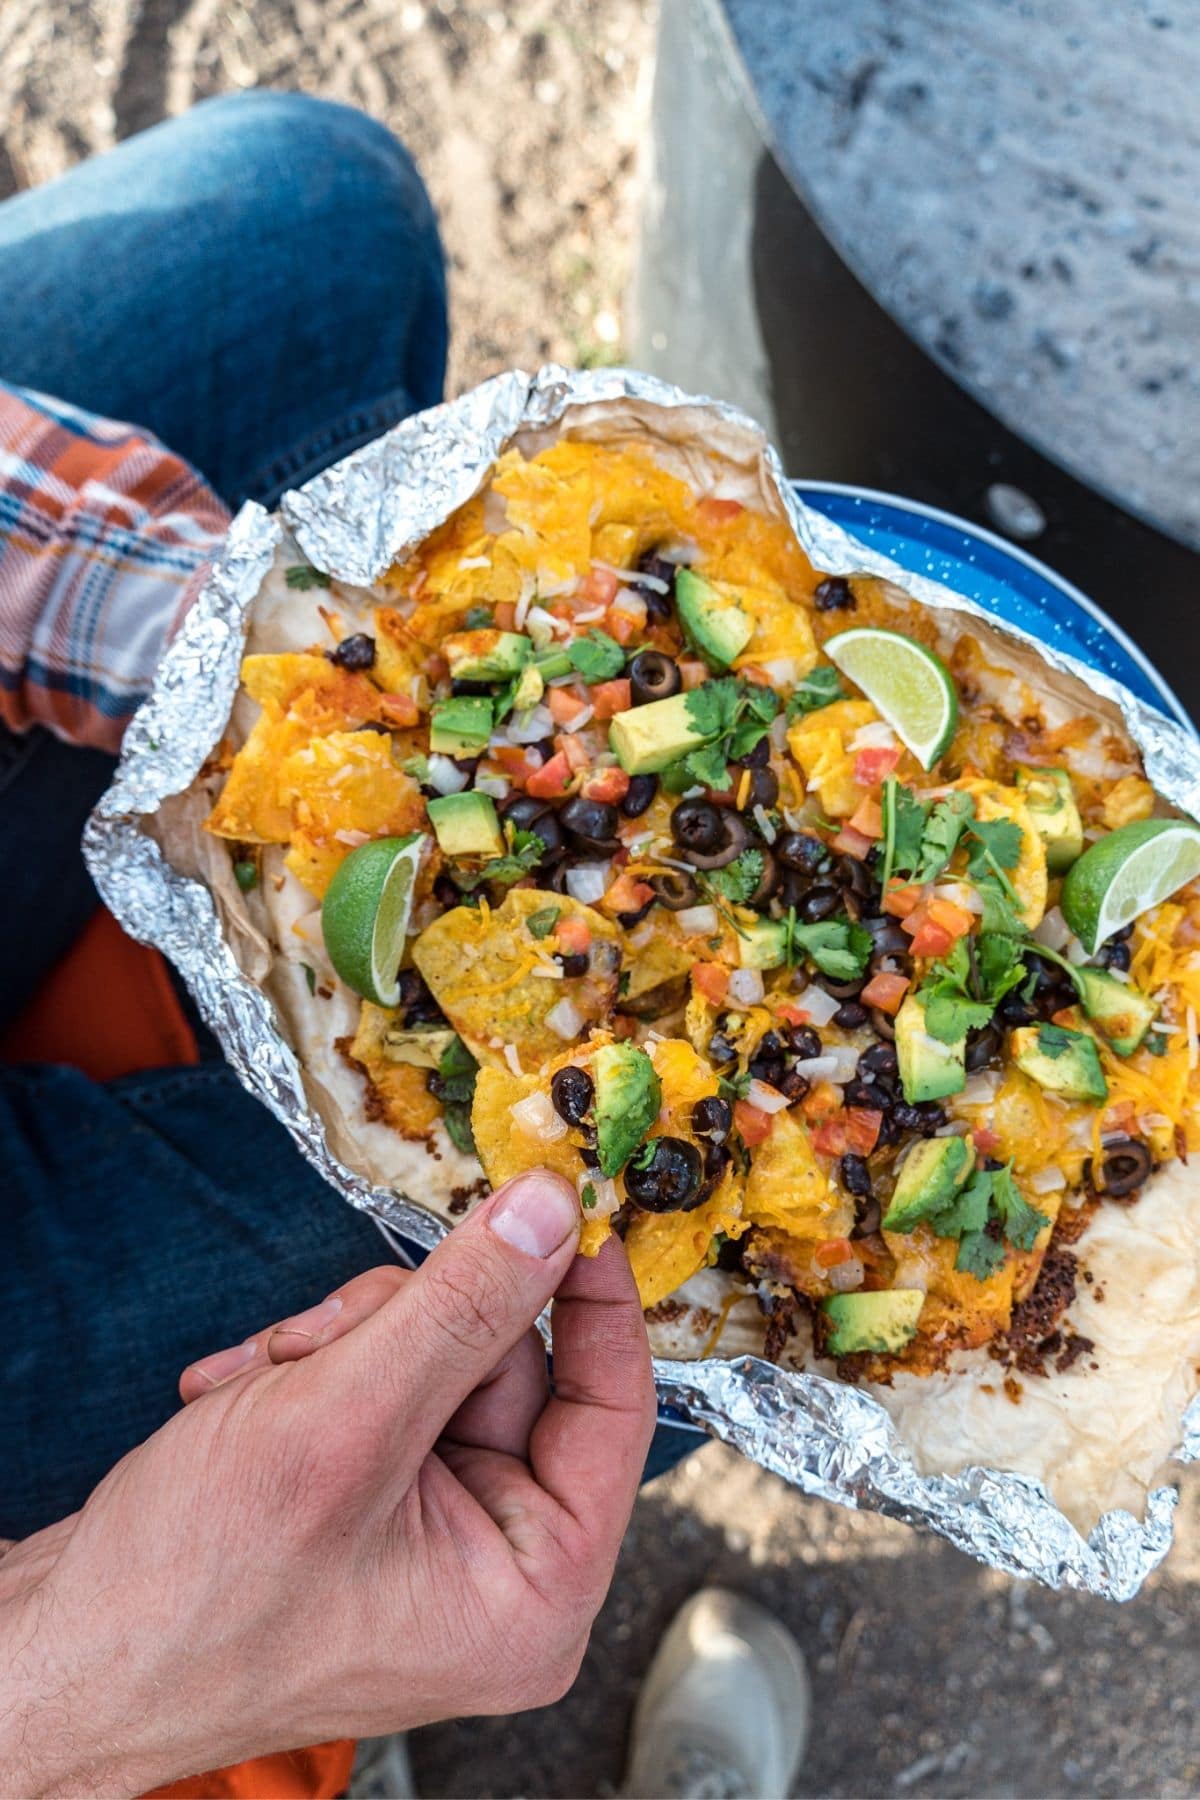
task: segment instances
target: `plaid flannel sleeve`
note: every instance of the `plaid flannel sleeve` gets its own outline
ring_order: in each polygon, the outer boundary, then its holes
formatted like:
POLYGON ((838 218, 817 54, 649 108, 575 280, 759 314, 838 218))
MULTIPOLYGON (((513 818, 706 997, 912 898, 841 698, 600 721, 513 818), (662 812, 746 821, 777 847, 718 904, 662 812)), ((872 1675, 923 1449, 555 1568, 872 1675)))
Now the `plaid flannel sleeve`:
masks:
POLYGON ((228 511, 195 471, 145 432, 89 414, 42 395, 0 385, 0 721, 18 732, 40 723, 65 739, 115 751, 131 716, 148 691, 161 650, 199 590, 206 565, 228 527, 228 511))

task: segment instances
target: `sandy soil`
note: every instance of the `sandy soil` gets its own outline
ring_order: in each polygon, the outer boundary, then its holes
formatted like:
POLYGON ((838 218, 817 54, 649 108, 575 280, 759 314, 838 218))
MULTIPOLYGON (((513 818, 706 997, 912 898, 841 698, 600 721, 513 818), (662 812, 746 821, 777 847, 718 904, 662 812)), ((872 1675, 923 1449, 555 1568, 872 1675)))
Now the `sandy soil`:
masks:
POLYGON ((413 149, 438 207, 451 265, 452 346, 449 385, 453 393, 504 367, 616 360, 637 146, 648 98, 653 6, 649 0, 513 0, 504 5, 386 0, 4 0, 0 7, 0 197, 59 175, 75 162, 209 95, 257 85, 297 89, 354 103, 389 124, 413 149))

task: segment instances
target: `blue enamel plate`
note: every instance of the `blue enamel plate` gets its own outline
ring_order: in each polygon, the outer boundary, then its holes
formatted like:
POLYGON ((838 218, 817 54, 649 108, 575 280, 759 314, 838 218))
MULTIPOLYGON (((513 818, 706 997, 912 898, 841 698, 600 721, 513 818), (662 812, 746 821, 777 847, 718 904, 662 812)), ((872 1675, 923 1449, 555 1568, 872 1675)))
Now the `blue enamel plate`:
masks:
POLYGON ((795 490, 802 501, 908 571, 928 577, 977 602, 1002 622, 1019 626, 1049 646, 1071 653, 1083 663, 1116 679, 1138 696, 1199 735, 1173 690, 1119 625, 1071 583, 1022 550, 984 529, 938 509, 876 491, 827 482, 796 482, 795 490))

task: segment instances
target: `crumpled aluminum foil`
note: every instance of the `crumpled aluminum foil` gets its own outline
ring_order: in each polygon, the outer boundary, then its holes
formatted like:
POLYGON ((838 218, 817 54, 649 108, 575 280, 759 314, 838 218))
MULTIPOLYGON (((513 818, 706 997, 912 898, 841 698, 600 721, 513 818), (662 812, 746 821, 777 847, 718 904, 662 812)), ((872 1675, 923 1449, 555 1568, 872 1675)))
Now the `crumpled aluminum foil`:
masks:
MULTIPOLYGON (((225 943, 208 890, 170 867, 138 823, 168 796, 186 790, 222 734, 234 699, 247 617, 287 526, 310 561, 339 579, 365 588, 472 494, 517 430, 552 426, 573 406, 630 397, 667 408, 699 404, 743 431, 758 429, 739 411, 628 370, 573 372, 551 365, 534 376, 506 373, 448 404, 415 416, 283 498, 282 522, 251 502, 243 507, 199 599, 163 658, 151 695, 128 729, 117 774, 84 832, 84 853, 103 900, 128 931, 173 959, 241 1080, 284 1123, 305 1155, 350 1203, 427 1249, 447 1231, 444 1222, 404 1196, 371 1185, 330 1154, 321 1121, 308 1107, 296 1057, 279 1033, 268 998, 241 973, 225 943)), ((869 1394, 818 1375, 789 1373, 756 1357, 655 1362, 660 1399, 681 1415, 810 1494, 928 1527, 991 1567, 1047 1584, 1123 1600, 1131 1598, 1170 1548, 1176 1491, 1167 1485, 1152 1492, 1142 1521, 1119 1509, 1105 1515, 1084 1540, 1035 1479, 981 1467, 938 1478, 920 1475, 889 1417, 869 1394)), ((1200 814, 1200 745, 1183 729, 1103 675, 1013 626, 1004 628, 1120 706, 1158 790, 1190 813, 1200 814)), ((815 565, 830 572, 879 574, 927 604, 987 618, 987 610, 926 578, 910 574, 799 502, 772 450, 767 462, 801 544, 815 565)), ((1200 1460, 1200 1398, 1189 1409, 1177 1455, 1180 1462, 1200 1460)))

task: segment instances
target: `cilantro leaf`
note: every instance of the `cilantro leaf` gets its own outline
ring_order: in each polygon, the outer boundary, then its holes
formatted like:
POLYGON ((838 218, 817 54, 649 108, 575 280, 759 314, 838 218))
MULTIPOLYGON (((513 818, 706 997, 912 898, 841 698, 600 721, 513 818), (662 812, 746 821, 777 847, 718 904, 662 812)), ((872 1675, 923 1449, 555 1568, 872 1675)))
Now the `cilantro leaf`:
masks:
POLYGON ((1039 1232, 1050 1222, 1045 1214, 1030 1205, 1021 1194, 1016 1184, 1010 1164, 993 1173, 993 1199, 1005 1236, 1016 1248, 1026 1251, 1032 1249, 1039 1232))
POLYGON ((307 591, 315 588, 330 589, 331 577, 325 572, 307 564, 291 565, 285 570, 285 582, 289 589, 307 591))
POLYGON ((553 932, 562 909, 556 906, 550 906, 539 910, 529 915, 526 921, 527 928, 534 939, 543 940, 553 932))
POLYGON ((977 881, 976 885, 983 903, 982 930, 986 933, 996 933, 1018 938, 1025 935, 1027 929, 1023 919, 1010 898, 997 883, 990 879, 977 881))
POLYGON ((584 1185, 581 1194, 582 1206, 586 1209, 591 1209, 595 1207, 597 1200, 596 1190, 593 1183, 589 1182, 584 1185))
POLYGON ((790 925, 789 944, 803 952, 815 965, 819 971, 838 981, 855 980, 864 971, 873 948, 873 939, 863 927, 845 917, 837 917, 809 924, 795 923, 790 925))
POLYGON ((717 680, 710 680, 687 692, 685 699, 685 709, 695 730, 707 739, 714 740, 725 735, 732 729, 736 716, 738 697, 738 685, 735 679, 728 677, 717 680))
POLYGON ((955 1266, 958 1271, 972 1274, 981 1282, 985 1281, 997 1272, 1004 1262, 1006 1253, 1004 1244, 988 1230, 964 1233, 960 1241, 955 1266))
MULTIPOLYGON (((724 677, 706 682, 686 693, 685 705, 691 723, 704 737, 710 752, 719 750, 722 761, 736 760, 749 754, 763 738, 779 708, 779 697, 768 687, 733 677, 724 677)), ((728 775, 721 784, 708 776, 700 776, 709 786, 726 785, 728 775)), ((715 753, 706 766, 715 774, 717 765, 715 753)), ((697 751, 683 761, 689 766, 701 752, 697 751)))
POLYGON ((727 740, 726 754, 733 760, 737 761, 749 755, 769 732, 769 721, 764 721, 754 713, 747 713, 735 726, 727 740))
POLYGON ((991 1171, 977 1170, 950 1203, 934 1215, 931 1221, 934 1230, 938 1236, 960 1238, 968 1233, 983 1231, 987 1224, 993 1189, 993 1176, 991 1171))
POLYGON ((919 866, 913 871, 920 882, 935 880, 947 866, 968 822, 974 815, 974 801, 970 795, 955 791, 935 804, 923 832, 919 866))
POLYGON ((635 1170, 645 1170, 650 1166, 654 1159, 656 1148, 655 1140, 649 1139, 640 1146, 629 1159, 628 1166, 635 1170))
POLYGON ((1021 827, 1012 819, 1003 818, 989 821, 975 819, 970 827, 970 855, 972 862, 982 854, 991 862, 1006 870, 1014 868, 1019 859, 1024 835, 1021 827))
POLYGON ((970 1030, 981 1029, 989 1023, 994 1009, 990 1004, 971 1000, 953 992, 930 991, 923 988, 920 993, 924 1004, 924 1023, 926 1032, 939 1041, 948 1044, 956 1043, 970 1030))
POLYGON ((1038 1050, 1054 1061, 1066 1053, 1078 1039, 1081 1034, 1051 1023, 1041 1023, 1038 1029, 1038 1050))
POLYGON ((882 807, 885 837, 885 860, 882 883, 885 893, 892 874, 897 872, 912 874, 921 865, 924 836, 931 809, 917 799, 912 789, 898 782, 893 774, 885 779, 882 807))
POLYGON ((509 884, 522 879, 534 869, 546 853, 546 842, 535 832, 519 829, 508 830, 509 853, 485 862, 478 871, 451 870, 452 878, 460 889, 470 892, 482 884, 489 883, 509 884))
POLYGON ((471 1124, 471 1110, 478 1068, 477 1061, 457 1035, 450 1042, 439 1061, 438 1069, 429 1079, 429 1090, 441 1101, 445 1126, 452 1143, 464 1154, 474 1154, 476 1149, 471 1124))
POLYGON ((940 1236, 957 1238, 961 1241, 955 1268, 972 1274, 983 1282, 999 1269, 1005 1257, 1005 1240, 1020 1250, 1030 1250, 1048 1219, 1025 1201, 1016 1184, 1010 1164, 997 1170, 977 1170, 954 1200, 931 1219, 932 1228, 940 1236))
POLYGON ((688 776, 687 787, 699 783, 719 791, 729 787, 730 773, 723 753, 719 748, 711 746, 689 753, 682 761, 682 770, 688 776))
POLYGON ((721 1097, 731 1102, 746 1096, 753 1078, 747 1071, 732 1078, 718 1077, 718 1087, 721 1097))
POLYGON ((317 980, 315 968, 305 963, 301 965, 304 970, 306 984, 310 995, 314 995, 316 990, 317 980))
POLYGON ((758 886, 764 872, 764 857, 761 851, 748 848, 724 867, 707 872, 704 878, 704 887, 734 904, 745 904, 758 886))
POLYGON ((493 623, 493 614, 491 608, 481 605, 474 605, 468 609, 464 619, 463 630, 473 630, 491 627, 493 623))
POLYGON ((976 943, 976 959, 979 978, 985 996, 995 1005, 1025 980, 1028 972, 1023 961, 1023 944, 1002 933, 984 930, 976 943))
POLYGON ((789 721, 830 704, 845 697, 845 691, 842 686, 837 669, 831 665, 822 665, 809 672, 794 689, 787 702, 787 716, 789 721))
POLYGON ((566 655, 585 683, 595 683, 613 679, 621 673, 625 666, 625 653, 621 645, 603 631, 592 629, 583 637, 577 638, 566 645, 566 655))

